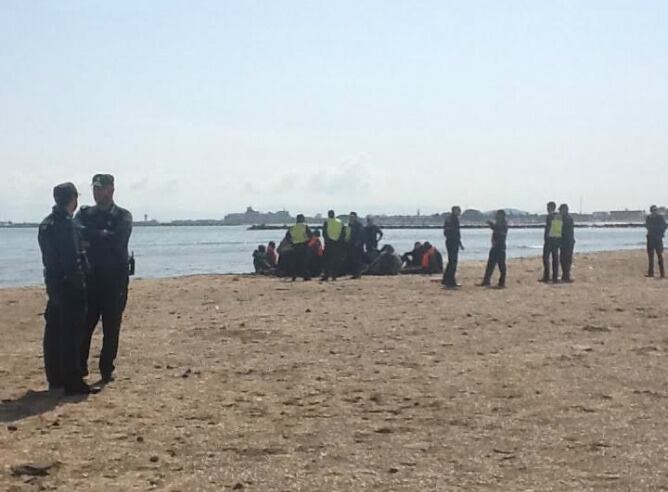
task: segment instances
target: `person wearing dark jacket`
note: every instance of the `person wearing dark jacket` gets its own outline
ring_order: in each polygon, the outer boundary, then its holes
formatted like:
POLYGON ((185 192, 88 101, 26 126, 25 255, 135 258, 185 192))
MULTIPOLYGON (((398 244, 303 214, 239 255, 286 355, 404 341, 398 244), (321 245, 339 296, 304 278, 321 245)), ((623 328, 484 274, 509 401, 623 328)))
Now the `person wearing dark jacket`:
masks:
POLYGON ((367 219, 367 224, 364 229, 364 242, 366 253, 369 254, 378 251, 378 245, 379 241, 383 238, 383 233, 380 227, 374 223, 372 217, 368 216, 367 219))
POLYGON ((572 283, 571 270, 572 266, 575 241, 574 232, 574 221, 572 217, 569 213, 569 208, 567 204, 561 204, 559 210, 562 221, 562 234, 561 241, 560 260, 562 271, 562 282, 572 283))
POLYGON ((423 254, 424 254, 424 247, 421 242, 415 242, 413 250, 405 253, 401 256, 402 264, 405 267, 420 267, 423 254))
POLYGON ((299 213, 296 218, 296 223, 288 229, 285 237, 292 246, 290 254, 291 258, 289 269, 292 281, 296 280, 297 276, 301 276, 305 282, 311 279, 308 269, 308 265, 310 254, 308 247, 308 241, 312 238, 312 233, 305 221, 305 216, 299 213))
POLYGON ((461 237, 459 217, 461 214, 461 208, 458 206, 454 206, 445 221, 443 230, 446 241, 446 247, 448 255, 448 262, 443 276, 442 283, 446 288, 454 288, 459 287, 456 280, 456 273, 458 262, 459 249, 464 250, 464 247, 461 241, 461 237))
POLYGON ((322 281, 328 281, 330 277, 334 281, 341 272, 342 264, 345 254, 345 228, 341 220, 336 217, 334 210, 328 210, 328 217, 324 223, 322 235, 324 239, 323 262, 323 274, 321 278, 322 281))
POLYGON ((351 271, 353 280, 361 278, 364 238, 364 228, 360 221, 359 221, 357 213, 353 211, 349 216, 349 223, 346 229, 346 236, 348 247, 348 252, 351 271))
POLYGON ((664 247, 663 240, 667 226, 665 218, 659 213, 656 205, 650 206, 650 215, 646 217, 647 241, 648 267, 648 277, 654 277, 654 253, 657 256, 660 274, 660 278, 665 278, 665 274, 663 254, 664 247))
POLYGON ((560 215, 556 213, 556 202, 550 201, 547 205, 547 210, 546 223, 544 231, 543 263, 544 269, 543 276, 541 281, 546 283, 550 281, 550 256, 551 258, 552 274, 551 276, 552 282, 557 283, 559 276, 559 267, 560 259, 559 255, 560 251, 562 234, 562 219, 560 215))
POLYGON ((80 224, 87 254, 91 265, 91 271, 87 278, 88 288, 88 311, 81 353, 81 367, 84 375, 88 374, 88 359, 92 335, 101 318, 102 324, 103 339, 99 362, 99 370, 104 384, 112 381, 119 344, 119 340, 122 318, 127 302, 130 270, 129 263, 131 259, 128 252, 128 245, 132 230, 133 222, 131 213, 114 202, 114 177, 109 174, 96 174, 92 181, 95 206, 81 208, 76 217, 76 221, 80 224))
POLYGON ((480 286, 490 286, 491 280, 495 268, 498 264, 500 275, 498 285, 499 288, 504 288, 506 283, 506 241, 508 229, 505 210, 498 210, 495 217, 495 221, 488 221, 488 224, 492 230, 491 248, 489 254, 489 258, 483 280, 480 286))
POLYGON ((86 263, 81 245, 79 231, 71 218, 78 205, 78 193, 73 183, 63 183, 54 188, 53 193, 55 204, 52 212, 39 225, 38 240, 44 268, 44 277, 48 299, 44 315, 46 321, 43 343, 45 372, 50 391, 63 387, 67 395, 90 393, 90 388, 83 380, 79 354, 87 307, 85 273, 86 263))

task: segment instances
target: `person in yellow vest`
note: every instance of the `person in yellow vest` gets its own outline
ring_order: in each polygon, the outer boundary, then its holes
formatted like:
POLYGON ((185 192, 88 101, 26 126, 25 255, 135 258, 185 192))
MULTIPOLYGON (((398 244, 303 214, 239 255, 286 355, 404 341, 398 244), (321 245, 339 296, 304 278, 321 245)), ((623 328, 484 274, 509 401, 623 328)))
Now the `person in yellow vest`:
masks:
POLYGON ((310 280, 310 275, 308 271, 308 264, 309 256, 308 241, 312 236, 312 232, 305 222, 305 218, 303 214, 298 214, 294 225, 289 228, 286 234, 286 238, 290 243, 292 247, 291 256, 291 263, 289 266, 289 274, 292 278, 292 282, 296 280, 297 276, 301 276, 305 281, 310 280))
POLYGON ((331 276, 334 281, 341 272, 341 267, 345 252, 345 236, 343 223, 340 219, 336 218, 334 210, 328 210, 328 217, 323 225, 323 235, 325 244, 324 249, 324 260, 322 281, 328 281, 331 276))
POLYGON ((560 251, 562 238, 563 220, 562 216, 556 212, 556 202, 550 201, 547 205, 547 210, 546 223, 544 231, 544 237, 543 260, 544 272, 541 281, 546 283, 551 281, 557 284, 559 277, 560 251), (552 271, 550 277, 550 256, 551 260, 552 271))

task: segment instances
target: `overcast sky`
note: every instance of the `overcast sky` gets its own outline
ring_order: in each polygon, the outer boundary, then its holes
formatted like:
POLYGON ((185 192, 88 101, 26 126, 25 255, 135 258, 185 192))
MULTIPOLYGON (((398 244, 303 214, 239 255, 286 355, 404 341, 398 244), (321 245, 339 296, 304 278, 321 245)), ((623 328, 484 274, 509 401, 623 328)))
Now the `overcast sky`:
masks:
POLYGON ((668 203, 668 1, 615 0, 363 1, 42 1, 2 0, 0 18, 0 220, 38 220, 50 210, 52 185, 70 179, 82 188, 82 203, 91 202, 90 177, 98 171, 116 175, 117 201, 135 214, 163 220, 182 218, 217 218, 252 204, 256 209, 314 213, 333 207, 342 212, 434 213, 444 211, 453 204, 484 209, 510 207, 539 211, 547 199, 570 202, 577 211, 582 195, 585 211, 615 208, 647 208, 651 202, 668 203))

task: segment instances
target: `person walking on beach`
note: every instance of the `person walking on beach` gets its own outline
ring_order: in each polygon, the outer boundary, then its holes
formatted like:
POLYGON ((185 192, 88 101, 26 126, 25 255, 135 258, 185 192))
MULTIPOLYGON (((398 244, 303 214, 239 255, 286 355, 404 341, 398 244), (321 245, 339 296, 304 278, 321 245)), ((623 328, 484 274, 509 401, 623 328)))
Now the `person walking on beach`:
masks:
POLYGON ((90 387, 84 382, 80 365, 80 348, 87 308, 85 270, 86 263, 81 245, 79 232, 71 217, 78 205, 78 193, 75 186, 68 182, 56 186, 53 191, 55 205, 52 212, 39 225, 38 239, 44 270, 44 277, 48 299, 44 315, 46 321, 43 344, 45 373, 50 390, 64 388, 66 395, 87 394, 91 392, 90 387))
POLYGON ((340 273, 341 265, 343 259, 345 242, 344 226, 341 220, 336 218, 334 210, 328 210, 328 217, 323 225, 323 230, 322 234, 324 238, 323 274, 321 280, 326 282, 331 277, 334 281, 340 273))
POLYGON ((650 206, 650 214, 646 218, 647 240, 648 268, 648 272, 647 277, 654 277, 654 253, 657 256, 660 274, 660 278, 665 278, 665 273, 663 255, 663 238, 667 227, 665 218, 660 214, 656 205, 650 206))
POLYGON ((348 252, 351 271, 353 280, 361 278, 364 236, 364 228, 359 220, 356 212, 352 211, 349 215, 349 223, 346 229, 346 236, 348 247, 348 252))
POLYGON ((455 288, 459 287, 456 281, 456 273, 458 262, 459 249, 464 250, 464 247, 461 241, 461 237, 459 217, 461 214, 461 208, 458 206, 453 206, 449 215, 445 220, 443 230, 446 241, 446 247, 448 255, 448 262, 443 276, 442 283, 446 288, 455 288))
POLYGON ((367 254, 378 251, 378 245, 379 241, 383 238, 383 233, 380 227, 375 224, 371 216, 367 216, 367 224, 364 229, 364 241, 365 249, 367 254))
POLYGON ((117 356, 122 318, 127 302, 131 259, 128 253, 128 243, 132 232, 133 220, 131 213, 114 202, 115 185, 113 176, 109 174, 97 174, 92 178, 93 194, 95 205, 90 207, 83 206, 75 217, 81 227, 86 251, 92 268, 87 278, 88 304, 88 311, 81 352, 81 367, 84 375, 88 374, 88 359, 92 336, 99 320, 102 320, 103 343, 99 361, 99 367, 102 383, 113 382, 114 364, 117 356))
POLYGON ((293 226, 289 228, 286 234, 286 238, 290 243, 292 247, 291 253, 291 263, 289 268, 292 281, 296 280, 297 276, 301 276, 305 282, 311 279, 308 269, 309 253, 308 246, 308 242, 312 236, 312 232, 305 222, 305 216, 299 213, 296 218, 296 222, 293 226))
POLYGON ((492 230, 491 247, 487 265, 483 280, 480 285, 486 287, 490 286, 493 273, 496 266, 498 265, 500 274, 498 285, 499 288, 505 288, 506 282, 506 241, 508 229, 505 210, 498 210, 495 216, 495 220, 487 222, 492 230))
POLYGON ((557 283, 559 278, 559 264, 560 260, 559 256, 562 234, 562 217, 556 213, 556 202, 550 201, 547 205, 547 210, 546 223, 544 231, 544 237, 543 260, 544 272, 541 281, 546 283, 550 281, 550 256, 551 258, 552 274, 551 276, 552 282, 557 283))
POLYGON ((572 283, 571 270, 572 266, 575 241, 574 234, 574 221, 572 217, 569 213, 569 208, 567 204, 561 204, 559 210, 562 221, 562 232, 561 243, 560 260, 562 271, 562 281, 568 283, 572 283))

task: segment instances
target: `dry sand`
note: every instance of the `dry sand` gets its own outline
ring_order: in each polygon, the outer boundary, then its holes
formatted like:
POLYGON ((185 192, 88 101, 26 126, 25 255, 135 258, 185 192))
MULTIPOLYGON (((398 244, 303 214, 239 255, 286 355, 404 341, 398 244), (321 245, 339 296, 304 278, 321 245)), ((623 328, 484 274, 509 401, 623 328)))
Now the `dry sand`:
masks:
POLYGON ((0 490, 121 490, 265 490, 556 490, 668 490, 668 282, 643 278, 645 255, 637 252, 576 256, 575 285, 539 285, 539 259, 515 260, 509 266, 509 288, 503 291, 473 287, 483 271, 479 263, 461 265, 460 291, 444 291, 426 277, 367 278, 324 284, 229 276, 200 276, 176 279, 133 281, 124 323, 116 381, 85 401, 45 393, 41 360, 43 293, 40 288, 0 290, 0 490), (44 477, 14 476, 17 465, 32 463, 46 468, 44 477))

